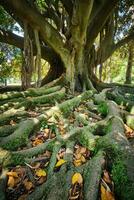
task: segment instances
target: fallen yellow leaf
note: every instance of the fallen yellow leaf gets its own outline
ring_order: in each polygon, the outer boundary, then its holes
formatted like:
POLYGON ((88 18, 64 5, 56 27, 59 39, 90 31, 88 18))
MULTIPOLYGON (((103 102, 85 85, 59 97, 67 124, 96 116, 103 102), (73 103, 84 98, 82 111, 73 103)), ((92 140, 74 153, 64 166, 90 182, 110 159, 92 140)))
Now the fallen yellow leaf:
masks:
POLYGON ((32 144, 34 146, 40 145, 39 144, 43 143, 43 140, 37 138, 36 140, 35 138, 35 142, 34 140, 32 144))
POLYGON ((65 163, 67 162, 63 159, 61 159, 56 163, 55 167, 59 167, 65 163))
POLYGON ((101 200, 115 200, 113 193, 110 191, 106 190, 106 189, 101 183, 101 200))
POLYGON ((82 165, 82 160, 80 159, 75 159, 73 162, 73 164, 77 167, 82 165))
POLYGON ((77 160, 81 159, 82 154, 78 153, 79 154, 74 154, 76 160, 77 158, 77 160))
POLYGON ((36 173, 35 174, 39 177, 44 176, 45 177, 47 175, 45 171, 46 170, 40 169, 36 170, 36 173))
POLYGON ((13 188, 15 185, 15 181, 13 176, 9 176, 7 185, 9 186, 7 187, 13 188))
POLYGON ((83 156, 81 156, 81 159, 82 163, 85 163, 86 161, 85 157, 83 156))
POLYGON ((73 162, 76 167, 83 165, 82 164, 82 162, 81 161, 77 162, 76 161, 76 160, 73 162))
POLYGON ((72 178, 72 184, 74 185, 76 183, 82 184, 83 183, 83 179, 81 174, 79 173, 75 173, 72 178))
POLYGON ((44 133, 46 133, 48 135, 50 131, 50 129, 46 128, 44 129, 44 133))
POLYGON ((12 172, 7 172, 8 177, 9 176, 16 177, 17 179, 18 175, 16 172, 10 171, 12 172))

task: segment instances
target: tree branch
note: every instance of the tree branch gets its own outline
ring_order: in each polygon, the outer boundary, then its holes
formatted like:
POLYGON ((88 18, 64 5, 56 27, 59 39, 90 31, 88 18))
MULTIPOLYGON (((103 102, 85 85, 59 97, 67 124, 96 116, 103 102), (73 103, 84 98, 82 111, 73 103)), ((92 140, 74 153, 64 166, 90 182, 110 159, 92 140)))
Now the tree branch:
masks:
MULTIPOLYGON (((15 47, 22 49, 23 51, 24 45, 24 38, 15 34, 10 31, 7 31, 0 29, 0 42, 9 44, 10 45, 17 46, 15 47)), ((57 54, 50 48, 46 46, 41 46, 42 58, 49 62, 51 64, 54 59, 58 59, 59 61, 59 58, 57 54)), ((36 54, 36 47, 35 45, 33 46, 34 54, 36 54)))
POLYGON ((49 8, 48 8, 42 16, 46 18, 52 19, 56 25, 58 30, 60 30, 60 25, 61 21, 60 23, 60 18, 57 14, 55 10, 51 7, 49 8))
MULTIPOLYGON (((117 43, 115 44, 113 43, 110 45, 111 44, 107 45, 107 51, 105 51, 105 53, 102 58, 102 62, 104 62, 118 49, 124 45, 132 40, 134 40, 134 33, 131 33, 131 34, 121 40, 117 43)), ((99 48, 97 53, 101 50, 99 48)), ((99 64, 101 63, 96 63, 99 64)))
POLYGON ((127 43, 131 41, 132 40, 134 40, 134 32, 130 34, 126 37, 119 41, 119 42, 115 44, 114 51, 122 46, 127 43))
POLYGON ((90 23, 88 27, 87 36, 87 46, 89 49, 92 45, 99 32, 100 32, 102 28, 106 22, 111 13, 117 4, 119 0, 114 0, 110 2, 108 1, 110 0, 105 0, 100 10, 98 10, 98 11, 94 17, 92 17, 92 21, 90 23))
POLYGON ((61 0, 62 3, 65 9, 69 15, 71 19, 73 12, 73 4, 71 0, 61 0))
MULTIPOLYGON (((63 61, 64 62, 66 63, 68 61, 69 53, 68 49, 66 48, 59 33, 50 25, 38 11, 31 7, 30 6, 25 0, 6 0, 6 6, 8 3, 8 7, 12 7, 16 15, 28 22, 30 26, 34 29, 37 28, 40 33, 42 37, 44 42, 48 43, 55 51, 56 53, 60 55, 63 61)), ((0 4, 4 6, 4 1, 2 0, 0 0, 0 4)))
POLYGON ((24 38, 19 36, 15 34, 10 31, 6 31, 2 29, 0 29, 0 42, 9 44, 17 47, 21 49, 23 49, 24 42, 24 38))

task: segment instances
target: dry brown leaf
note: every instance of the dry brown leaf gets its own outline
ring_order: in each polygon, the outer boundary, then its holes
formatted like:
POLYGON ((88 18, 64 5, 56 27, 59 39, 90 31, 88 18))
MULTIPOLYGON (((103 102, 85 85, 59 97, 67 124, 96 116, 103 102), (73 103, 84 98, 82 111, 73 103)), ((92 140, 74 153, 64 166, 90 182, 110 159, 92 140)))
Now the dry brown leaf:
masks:
POLYGON ((23 183, 27 191, 28 190, 29 191, 32 187, 33 189, 33 184, 30 180, 29 182, 28 179, 25 179, 23 183))
POLYGON ((74 118, 70 118, 69 121, 70 123, 74 123, 75 119, 74 118))
POLYGON ((78 160, 81 159, 81 155, 82 157, 81 153, 77 153, 77 155, 75 152, 74 156, 76 157, 74 158, 78 160))
POLYGON ((13 170, 17 173, 17 174, 19 177, 23 177, 25 173, 26 169, 23 167, 18 167, 13 170))
POLYGON ((42 155, 47 157, 50 158, 51 156, 51 152, 47 150, 46 150, 44 154, 42 155))
POLYGON ((50 131, 50 129, 46 128, 44 129, 44 133, 48 135, 50 131))
POLYGON ((16 123, 14 120, 11 120, 10 122, 10 126, 11 124, 12 126, 17 124, 16 123))
POLYGON ((111 191, 107 191, 105 187, 101 184, 101 200, 115 200, 113 193, 111 191))
POLYGON ((103 178, 106 183, 110 183, 111 185, 112 182, 110 178, 110 176, 108 172, 109 171, 104 170, 103 177, 103 178))
POLYGON ((40 162, 36 162, 31 164, 33 169, 36 169, 40 167, 41 163, 40 162))
POLYGON ((85 148, 87 147, 80 147, 80 153, 83 154, 85 153, 87 149, 85 148))
POLYGON ((46 180, 46 176, 41 176, 37 182, 38 186, 39 185, 45 182, 46 180))
POLYGON ((29 111, 28 113, 30 117, 34 117, 33 118, 38 116, 38 113, 33 111, 29 111))
POLYGON ((55 138, 55 134, 53 132, 51 135, 51 139, 54 138, 55 138))
POLYGON ((72 178, 72 184, 74 185, 76 183, 82 184, 83 183, 83 179, 81 174, 79 173, 75 173, 72 178))
POLYGON ((33 141, 32 145, 35 146, 39 145, 39 144, 43 143, 43 140, 37 138, 33 141))
POLYGON ((125 124, 125 128, 126 132, 125 133, 127 138, 133 138, 134 136, 134 130, 130 128, 130 127, 125 124))
POLYGON ((26 200, 28 195, 26 194, 21 195, 18 199, 19 200, 26 200))

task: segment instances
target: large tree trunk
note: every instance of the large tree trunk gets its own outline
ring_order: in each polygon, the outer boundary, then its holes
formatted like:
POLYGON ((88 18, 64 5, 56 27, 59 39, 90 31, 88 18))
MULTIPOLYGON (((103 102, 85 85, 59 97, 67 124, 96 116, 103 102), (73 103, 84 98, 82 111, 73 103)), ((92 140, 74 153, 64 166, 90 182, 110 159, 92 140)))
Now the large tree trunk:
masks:
POLYGON ((41 87, 42 86, 60 77, 65 71, 65 67, 64 67, 62 62, 61 59, 57 58, 57 59, 55 58, 53 59, 52 60, 52 64, 51 62, 50 68, 46 76, 42 79, 41 83, 41 87))

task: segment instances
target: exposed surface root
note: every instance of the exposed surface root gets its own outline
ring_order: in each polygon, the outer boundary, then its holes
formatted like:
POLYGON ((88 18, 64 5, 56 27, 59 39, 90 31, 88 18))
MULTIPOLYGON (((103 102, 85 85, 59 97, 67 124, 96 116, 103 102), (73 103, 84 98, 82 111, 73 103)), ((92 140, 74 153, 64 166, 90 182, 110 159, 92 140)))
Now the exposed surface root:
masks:
MULTIPOLYGON (((56 105, 47 109, 40 108, 40 112, 32 111, 34 116, 17 124, 9 124, 9 122, 19 116, 23 116, 29 112, 25 110, 15 114, 11 113, 5 117, 5 113, 0 119, 1 124, 3 125, 0 129, 0 135, 1 139, 0 148, 0 165, 2 168, 2 174, 6 174, 5 170, 9 167, 21 164, 23 168, 27 171, 26 175, 32 183, 32 189, 24 190, 25 199, 33 200, 44 199, 51 200, 74 199, 96 200, 100 194, 100 184, 103 170, 106 169, 113 175, 113 179, 115 183, 115 196, 123 200, 129 200, 133 198, 134 194, 132 189, 134 186, 134 175, 133 171, 134 161, 134 153, 125 135, 124 123, 117 105, 114 101, 109 101, 106 97, 106 90, 99 94, 96 94, 90 90, 72 98, 67 99, 65 88, 61 89, 60 85, 52 88, 47 89, 41 88, 39 91, 32 89, 22 94, 28 95, 32 94, 31 98, 18 104, 20 106, 24 106, 32 104, 36 107, 40 104, 47 107, 45 103, 53 103, 56 101, 60 101, 56 105), (39 171, 44 174, 38 176, 43 176, 40 183, 36 186, 38 171, 37 173, 38 168, 45 171, 39 171), (124 180, 124 176, 126 176, 125 183, 120 186, 120 181, 122 184, 124 180), (122 186, 124 190, 120 190, 122 186), (42 164, 44 168, 41 168, 42 164)), ((0 193, 3 200, 7 198, 4 190, 10 192, 8 176, 8 183, 6 183, 7 176, 1 174, 0 189, 0 193)), ((23 93, 16 93, 5 96, 1 96, 1 98, 10 99, 23 93)), ((15 184, 12 189, 15 191, 17 186, 15 184)), ((23 189, 25 184, 22 181, 23 189)), ((38 177, 39 181, 42 177, 38 177)))

